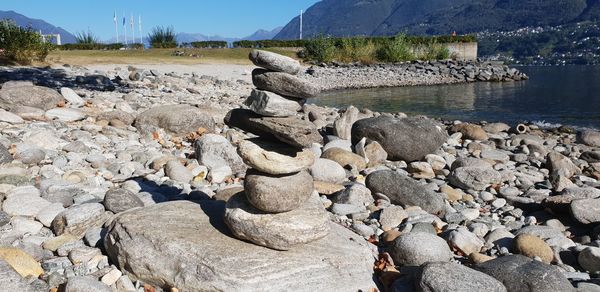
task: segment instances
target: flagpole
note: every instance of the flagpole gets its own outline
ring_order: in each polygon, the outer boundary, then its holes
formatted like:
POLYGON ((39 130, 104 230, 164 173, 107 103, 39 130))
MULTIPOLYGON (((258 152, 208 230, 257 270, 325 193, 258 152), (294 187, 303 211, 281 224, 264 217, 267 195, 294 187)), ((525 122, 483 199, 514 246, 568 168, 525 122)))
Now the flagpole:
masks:
POLYGON ((301 10, 300 13, 300 40, 304 39, 303 38, 303 10, 301 10))
POLYGON ((140 42, 142 45, 143 43, 142 26, 142 18, 140 13, 138 23, 139 28, 140 42))
POLYGON ((133 12, 131 15, 130 22, 132 34, 132 44, 135 44, 135 36, 134 21, 133 12))
POLYGON ((113 20, 115 25, 116 39, 116 43, 119 43, 119 37, 118 26, 118 22, 116 13, 116 9, 114 12, 114 15, 113 20))
POLYGON ((126 17, 124 13, 123 16, 123 22, 125 37, 125 44, 127 47, 128 43, 127 30, 126 17))

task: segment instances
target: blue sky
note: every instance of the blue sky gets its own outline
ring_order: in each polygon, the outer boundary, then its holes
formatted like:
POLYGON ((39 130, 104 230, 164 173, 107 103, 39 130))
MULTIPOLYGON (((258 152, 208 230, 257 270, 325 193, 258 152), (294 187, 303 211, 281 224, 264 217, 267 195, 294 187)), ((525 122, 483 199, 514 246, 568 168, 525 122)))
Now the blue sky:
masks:
POLYGON ((130 14, 134 13, 137 24, 138 14, 142 15, 144 35, 153 27, 157 25, 173 25, 177 32, 202 33, 208 35, 219 35, 227 37, 243 37, 251 34, 259 29, 272 29, 278 26, 282 26, 298 14, 301 9, 306 9, 319 0, 196 0, 146 0, 38 0, 0 0, 0 10, 13 10, 31 18, 42 19, 54 25, 59 26, 73 33, 90 30, 102 39, 109 39, 114 37, 113 13, 117 9, 117 15, 120 23, 125 12, 129 23, 130 14))

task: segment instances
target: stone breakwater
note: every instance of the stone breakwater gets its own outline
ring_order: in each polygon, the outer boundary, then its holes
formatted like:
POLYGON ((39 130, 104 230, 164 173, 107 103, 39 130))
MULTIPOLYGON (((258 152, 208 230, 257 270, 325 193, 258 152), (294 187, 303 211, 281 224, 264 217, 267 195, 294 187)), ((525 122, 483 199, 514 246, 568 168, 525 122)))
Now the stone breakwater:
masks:
POLYGON ((250 57, 261 68, 253 72, 253 82, 122 67, 99 73, 75 66, 57 69, 5 68, 0 73, 0 285, 6 291, 187 291, 495 291, 598 291, 600 200, 600 132, 566 129, 541 130, 534 125, 474 124, 360 110, 352 106, 340 110, 305 104, 305 100, 318 95, 319 87, 307 80, 295 61, 255 51, 250 57))
POLYGON ((450 84, 470 82, 507 82, 527 80, 528 76, 517 69, 495 63, 467 61, 459 61, 447 60, 445 61, 431 61, 427 62, 419 61, 395 64, 375 64, 371 65, 351 64, 342 64, 311 66, 306 72, 305 78, 318 85, 322 90, 350 89, 405 86, 450 84))

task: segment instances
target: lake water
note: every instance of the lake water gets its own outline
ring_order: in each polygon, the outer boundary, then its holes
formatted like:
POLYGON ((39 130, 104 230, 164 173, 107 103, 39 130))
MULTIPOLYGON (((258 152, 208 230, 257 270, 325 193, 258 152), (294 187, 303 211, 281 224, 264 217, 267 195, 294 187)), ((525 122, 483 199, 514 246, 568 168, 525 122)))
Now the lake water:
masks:
POLYGON ((513 123, 527 121, 569 125, 583 127, 600 128, 600 66, 566 66, 562 67, 524 67, 518 68, 530 76, 529 81, 499 83, 491 82, 482 82, 452 85, 405 87, 334 91, 326 93, 314 102, 319 105, 342 107, 349 105, 384 112, 403 112, 410 115, 419 114, 450 120, 502 122, 513 123))

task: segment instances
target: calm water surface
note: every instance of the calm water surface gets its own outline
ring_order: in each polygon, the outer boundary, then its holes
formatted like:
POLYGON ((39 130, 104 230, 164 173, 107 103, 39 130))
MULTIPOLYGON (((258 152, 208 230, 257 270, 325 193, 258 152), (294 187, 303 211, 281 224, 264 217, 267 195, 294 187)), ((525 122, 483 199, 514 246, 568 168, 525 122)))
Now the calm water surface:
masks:
POLYGON ((565 67, 524 67, 518 68, 530 76, 529 81, 500 83, 484 82, 454 85, 408 87, 358 90, 348 90, 325 93, 322 97, 315 99, 315 104, 339 107, 344 107, 351 104, 361 108, 368 108, 376 111, 391 112, 403 112, 409 114, 419 114, 446 119, 456 119, 464 121, 499 121, 511 123, 526 121, 553 123, 585 127, 600 128, 600 66, 567 66, 565 67))

